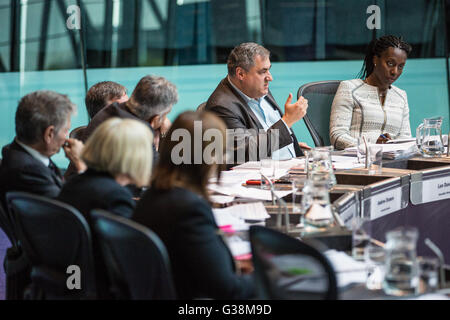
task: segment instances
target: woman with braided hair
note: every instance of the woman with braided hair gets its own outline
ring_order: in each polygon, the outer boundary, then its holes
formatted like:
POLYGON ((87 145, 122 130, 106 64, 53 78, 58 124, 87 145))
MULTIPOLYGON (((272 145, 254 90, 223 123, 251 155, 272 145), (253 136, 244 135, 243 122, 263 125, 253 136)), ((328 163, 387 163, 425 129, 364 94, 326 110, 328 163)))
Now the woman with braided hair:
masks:
POLYGON ((411 46, 400 38, 392 35, 387 35, 374 40, 369 44, 362 69, 359 74, 360 78, 341 82, 333 101, 330 119, 330 140, 336 149, 343 149, 356 145, 358 137, 364 136, 369 140, 378 143, 384 143, 390 139, 411 138, 411 132, 409 118, 409 109, 406 92, 393 85, 403 72, 407 58, 411 51, 411 46))

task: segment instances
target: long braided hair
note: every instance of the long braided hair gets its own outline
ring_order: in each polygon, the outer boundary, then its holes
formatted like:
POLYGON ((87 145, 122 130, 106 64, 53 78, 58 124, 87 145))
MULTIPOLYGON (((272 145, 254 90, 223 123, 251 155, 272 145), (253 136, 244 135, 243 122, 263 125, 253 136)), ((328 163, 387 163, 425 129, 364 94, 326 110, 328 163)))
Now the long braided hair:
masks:
POLYGON ((374 69, 373 57, 376 56, 380 57, 382 53, 390 47, 398 48, 406 52, 407 57, 409 55, 412 49, 411 45, 410 45, 401 38, 403 37, 397 37, 393 35, 387 35, 371 41, 368 46, 363 66, 357 77, 364 80, 371 75, 374 69))

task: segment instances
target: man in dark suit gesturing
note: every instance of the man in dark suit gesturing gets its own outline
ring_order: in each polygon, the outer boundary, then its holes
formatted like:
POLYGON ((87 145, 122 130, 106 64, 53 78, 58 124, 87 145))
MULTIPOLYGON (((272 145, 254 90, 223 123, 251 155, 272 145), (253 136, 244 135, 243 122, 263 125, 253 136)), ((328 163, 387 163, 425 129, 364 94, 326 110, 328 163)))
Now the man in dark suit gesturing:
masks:
POLYGON ((265 156, 281 160, 303 155, 301 148, 310 148, 305 144, 299 143, 291 129, 292 125, 304 117, 308 106, 308 101, 302 97, 292 104, 292 94, 290 94, 285 104, 285 113, 283 114, 269 90, 269 83, 273 78, 270 72, 271 64, 269 51, 256 43, 243 43, 233 49, 228 58, 228 76, 221 81, 206 103, 205 110, 213 112, 225 121, 228 129, 234 129, 235 133, 234 138, 238 145, 234 147, 237 162, 240 162, 238 153, 245 148, 245 161, 252 160, 258 160, 264 156, 260 149, 264 146, 265 156), (253 140, 257 145, 252 154, 251 141, 236 137, 240 132, 244 132, 244 137, 253 134, 248 132, 257 132, 258 138, 253 140))
POLYGON ((20 102, 15 116, 16 136, 13 142, 2 149, 2 162, 0 168, 0 193, 1 201, 5 207, 5 194, 10 191, 22 191, 54 198, 58 196, 63 183, 62 175, 50 157, 58 152, 63 145, 66 155, 79 172, 84 171, 86 166, 79 156, 84 145, 79 141, 74 139, 67 139, 68 134, 71 124, 70 118, 77 108, 66 96, 50 91, 36 91, 23 97, 20 102))

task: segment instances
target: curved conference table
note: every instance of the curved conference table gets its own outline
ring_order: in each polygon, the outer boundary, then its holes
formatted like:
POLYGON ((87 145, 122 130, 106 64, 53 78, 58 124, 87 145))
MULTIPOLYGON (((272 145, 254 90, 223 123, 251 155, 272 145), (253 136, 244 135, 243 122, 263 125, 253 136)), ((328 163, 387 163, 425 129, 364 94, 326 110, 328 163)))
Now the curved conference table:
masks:
MULTIPOLYGON (((388 160, 383 162, 383 168, 381 174, 371 175, 364 169, 339 170, 335 171, 337 183, 330 191, 330 199, 341 221, 346 227, 315 233, 306 237, 313 236, 325 241, 327 245, 336 246, 342 249, 351 244, 351 233, 347 230, 351 229, 351 219, 359 213, 370 218, 371 222, 371 237, 384 242, 386 232, 400 226, 412 226, 418 228, 417 254, 421 256, 436 256, 423 241, 428 238, 437 245, 444 255, 446 265, 450 264, 450 157, 429 158, 415 157, 404 160, 388 160), (344 239, 346 234, 348 240, 342 240, 338 244, 340 235, 344 239), (326 237, 331 237, 327 243, 326 237)), ((286 219, 278 217, 280 213, 276 206, 267 203, 266 207, 271 217, 267 224, 285 231, 294 236, 306 235, 296 227, 299 221, 299 215, 292 213, 292 197, 288 195, 285 199, 289 209, 289 227, 286 229, 286 219)))
MULTIPOLYGON (((417 256, 436 256, 425 244, 425 239, 430 239, 443 253, 447 270, 450 263, 450 157, 429 158, 415 157, 404 160, 391 160, 383 161, 383 168, 381 174, 368 174, 365 169, 335 170, 337 185, 330 190, 330 200, 334 207, 341 225, 327 230, 311 233, 306 233, 303 229, 299 229, 297 225, 300 219, 299 214, 292 213, 292 196, 285 196, 285 200, 288 210, 270 202, 264 204, 271 218, 267 220, 266 225, 278 229, 295 237, 300 237, 304 240, 312 239, 321 241, 330 248, 349 252, 351 248, 351 222, 353 217, 360 214, 371 218, 371 237, 382 242, 386 241, 386 232, 397 227, 406 226, 416 227, 420 233, 417 243, 417 256)), ((362 284, 339 294, 341 299, 380 299, 388 298, 381 290, 373 291, 366 290, 362 284)), ((292 188, 287 185, 278 185, 275 189, 292 188)))

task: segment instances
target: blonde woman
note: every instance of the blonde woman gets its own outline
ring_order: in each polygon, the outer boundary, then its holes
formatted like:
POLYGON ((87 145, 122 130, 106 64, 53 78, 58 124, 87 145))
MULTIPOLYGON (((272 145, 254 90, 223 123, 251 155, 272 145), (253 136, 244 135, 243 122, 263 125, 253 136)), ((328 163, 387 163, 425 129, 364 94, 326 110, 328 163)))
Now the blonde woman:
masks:
POLYGON ((130 119, 111 118, 99 126, 87 141, 81 155, 82 159, 88 167, 87 171, 80 175, 74 177, 65 184, 58 199, 77 208, 90 222, 90 211, 97 208, 106 210, 118 215, 131 218, 135 205, 132 194, 125 186, 131 183, 139 187, 147 186, 150 180, 153 154, 152 147, 153 136, 149 128, 142 122, 130 119))

